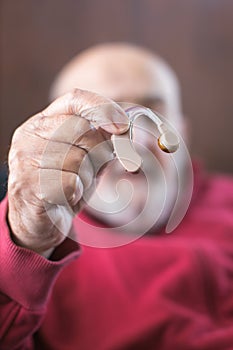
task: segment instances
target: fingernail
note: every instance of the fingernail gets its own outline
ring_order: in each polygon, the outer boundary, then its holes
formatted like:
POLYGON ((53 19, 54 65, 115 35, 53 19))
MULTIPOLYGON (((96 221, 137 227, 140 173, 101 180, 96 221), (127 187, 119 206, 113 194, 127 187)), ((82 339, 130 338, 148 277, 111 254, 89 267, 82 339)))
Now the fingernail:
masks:
POLYGON ((124 133, 128 131, 129 127, 129 123, 125 124, 126 123, 119 123, 115 124, 118 130, 122 133, 124 133))
POLYGON ((126 132, 129 128, 129 120, 127 114, 122 110, 115 110, 115 113, 113 113, 112 119, 114 123, 114 125, 120 133, 122 133, 126 132))

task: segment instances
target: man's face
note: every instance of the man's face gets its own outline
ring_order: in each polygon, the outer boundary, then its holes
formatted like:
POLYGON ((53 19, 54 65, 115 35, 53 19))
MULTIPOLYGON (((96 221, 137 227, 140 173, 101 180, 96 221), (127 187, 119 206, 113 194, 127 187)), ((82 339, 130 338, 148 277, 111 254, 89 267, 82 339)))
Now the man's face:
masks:
MULTIPOLYGON (((169 155, 165 153, 158 147, 156 135, 156 127, 151 120, 144 117, 140 117, 134 122, 133 133, 133 140, 136 151, 140 154, 143 163, 141 169, 136 173, 130 173, 125 170, 117 159, 110 162, 102 171, 98 186, 86 209, 91 214, 106 222, 109 226, 117 227, 121 230, 132 232, 139 234, 143 232, 158 229, 165 224, 169 216, 174 203, 177 186, 177 171, 169 155)), ((150 109, 170 120, 171 106, 167 106, 165 99, 161 96, 150 97, 146 98, 144 94, 143 98, 130 98, 122 96, 120 104, 125 110, 135 105, 141 105, 150 109)))
MULTIPOLYGON (((159 229, 167 220, 173 205, 176 193, 177 173, 176 169, 169 155, 165 153, 158 147, 156 135, 156 127, 151 120, 144 117, 138 117, 134 123, 133 132, 133 141, 135 149, 140 155, 142 159, 142 167, 137 173, 130 173, 126 171, 117 159, 110 162, 102 171, 96 191, 87 205, 86 210, 91 214, 105 222, 109 225, 129 232, 140 233, 155 228, 159 229)), ((156 97, 155 99, 135 99, 133 104, 124 102, 118 103, 125 109, 132 106, 141 105, 150 109, 164 116, 167 109, 166 103, 160 98, 156 97)), ((125 101, 129 100, 126 97, 125 101)))
MULTIPOLYGON (((144 118, 138 118, 135 124, 133 133, 135 147, 143 160, 142 168, 137 174, 127 173, 117 159, 110 162, 102 172, 97 189, 86 207, 86 211, 98 218, 106 222, 111 226, 118 227, 122 230, 135 232, 147 231, 153 226, 158 227, 167 221, 174 203, 176 191, 176 170, 170 156, 159 149, 156 138, 152 131, 153 127, 151 123, 144 118)), ((103 50, 102 55, 93 53, 71 65, 62 77, 62 85, 56 94, 61 94, 74 86, 99 93, 108 97, 119 103, 124 109, 133 104, 147 107, 160 114, 170 121, 178 130, 182 130, 182 118, 180 113, 178 84, 173 74, 166 65, 140 52, 133 52, 127 49, 103 50)))

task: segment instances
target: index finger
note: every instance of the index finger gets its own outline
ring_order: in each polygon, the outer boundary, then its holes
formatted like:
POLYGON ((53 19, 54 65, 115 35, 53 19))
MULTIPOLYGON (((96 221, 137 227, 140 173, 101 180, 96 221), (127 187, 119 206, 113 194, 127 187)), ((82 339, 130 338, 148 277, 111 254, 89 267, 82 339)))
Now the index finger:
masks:
POLYGON ((72 91, 65 94, 57 99, 44 110, 43 109, 42 114, 48 117, 60 114, 66 115, 76 115, 84 118, 90 122, 96 129, 100 127, 106 131, 113 134, 119 134, 123 133, 127 131, 129 127, 129 120, 125 112, 118 104, 111 100, 107 98, 92 92, 84 90, 78 89, 73 89, 72 91))

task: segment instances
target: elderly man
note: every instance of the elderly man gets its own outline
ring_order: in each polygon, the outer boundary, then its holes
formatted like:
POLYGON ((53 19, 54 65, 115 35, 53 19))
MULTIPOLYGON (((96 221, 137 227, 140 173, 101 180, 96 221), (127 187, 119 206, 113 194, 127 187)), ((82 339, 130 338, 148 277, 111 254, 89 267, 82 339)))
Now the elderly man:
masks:
MULTIPOLYGON (((27 120, 14 134, 9 155, 9 173, 8 195, 1 204, 0 288, 1 292, 0 333, 1 349, 202 349, 233 349, 233 245, 232 241, 233 221, 233 181, 225 176, 210 177, 194 166, 194 192, 187 215, 170 236, 164 232, 176 199, 176 169, 155 144, 153 126, 143 118, 135 125, 134 138, 135 146, 143 161, 142 169, 135 173, 127 173, 114 155, 110 135, 124 135, 129 129, 129 120, 125 111, 131 103, 143 105, 159 112, 186 138, 186 128, 181 111, 178 82, 173 72, 163 61, 146 50, 125 44, 113 44, 94 47, 77 56, 59 74, 52 88, 51 98, 56 100, 41 112, 27 120), (165 192, 166 196, 161 214, 161 202, 165 192), (96 175, 96 165, 104 165, 96 175), (96 176, 99 185, 94 188, 96 176), (136 239, 146 232, 142 238, 136 239)), ((182 179, 187 177, 187 161, 182 151, 177 161, 182 179)), ((188 190, 188 181, 183 180, 184 190, 188 190)))

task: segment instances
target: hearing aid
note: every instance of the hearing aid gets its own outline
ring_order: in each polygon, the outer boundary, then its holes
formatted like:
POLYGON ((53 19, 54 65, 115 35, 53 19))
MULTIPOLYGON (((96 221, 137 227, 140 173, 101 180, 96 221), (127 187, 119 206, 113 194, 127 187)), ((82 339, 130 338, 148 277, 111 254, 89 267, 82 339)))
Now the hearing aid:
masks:
POLYGON ((176 151, 179 147, 179 139, 177 135, 167 127, 163 121, 153 112, 148 108, 136 106, 136 107, 129 108, 126 112, 129 118, 129 128, 127 132, 123 134, 119 135, 112 135, 111 139, 113 144, 115 154, 117 158, 124 168, 129 172, 134 172, 138 171, 142 164, 142 159, 135 149, 133 145, 133 128, 135 120, 140 116, 144 116, 148 118, 154 122, 157 128, 159 135, 157 142, 160 149, 164 152, 168 153, 172 153, 176 151))

